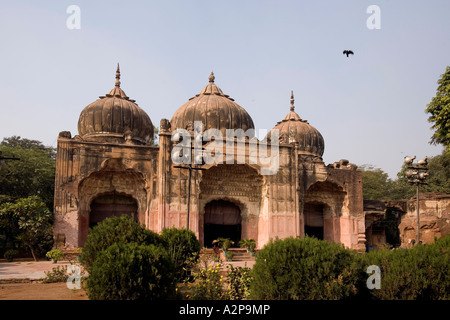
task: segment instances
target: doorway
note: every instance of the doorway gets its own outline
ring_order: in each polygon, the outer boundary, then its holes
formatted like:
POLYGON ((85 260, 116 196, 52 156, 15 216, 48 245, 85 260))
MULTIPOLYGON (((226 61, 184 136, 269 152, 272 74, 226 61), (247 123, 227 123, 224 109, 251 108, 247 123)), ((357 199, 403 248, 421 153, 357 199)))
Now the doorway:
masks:
POLYGON ((324 217, 323 219, 324 206, 323 204, 305 203, 304 210, 305 235, 316 238, 322 240, 324 239, 324 217))
POLYGON ((241 239, 241 233, 242 229, 241 222, 241 210, 237 205, 231 202, 223 200, 214 200, 205 205, 204 226, 204 245, 207 247, 212 247, 212 242, 220 237, 230 239, 234 242, 234 246, 238 246, 238 244, 241 239))
POLYGON ((138 211, 138 206, 136 200, 130 196, 113 193, 114 194, 110 194, 99 196, 93 200, 90 206, 89 225, 90 228, 95 226, 106 218, 115 216, 118 217, 125 214, 132 218, 133 220, 138 221, 137 213, 138 211))

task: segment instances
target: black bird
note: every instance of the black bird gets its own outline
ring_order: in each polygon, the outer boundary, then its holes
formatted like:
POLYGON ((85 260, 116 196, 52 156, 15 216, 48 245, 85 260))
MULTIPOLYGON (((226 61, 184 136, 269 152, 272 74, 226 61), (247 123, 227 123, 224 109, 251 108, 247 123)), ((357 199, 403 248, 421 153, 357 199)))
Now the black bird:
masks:
POLYGON ((349 54, 353 54, 352 55, 354 54, 353 51, 349 50, 344 50, 343 53, 344 55, 345 53, 348 58, 349 54))

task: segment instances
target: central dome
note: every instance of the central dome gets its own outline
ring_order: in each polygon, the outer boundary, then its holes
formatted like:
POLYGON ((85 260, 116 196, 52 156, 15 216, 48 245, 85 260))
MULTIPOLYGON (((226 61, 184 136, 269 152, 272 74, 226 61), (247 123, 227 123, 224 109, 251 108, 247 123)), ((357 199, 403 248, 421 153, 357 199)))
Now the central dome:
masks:
MULTIPOLYGON (((200 93, 190 99, 175 112, 170 122, 172 130, 181 129, 186 129, 193 132, 195 121, 201 121, 203 126, 203 131, 210 129, 219 129, 224 137, 226 137, 226 129, 242 129, 244 132, 250 129, 254 129, 254 124, 252 119, 245 109, 240 106, 231 98, 227 95, 223 93, 221 89, 214 83, 215 78, 212 71, 209 80, 209 84, 204 87, 200 93)), ((254 137, 254 132, 252 132, 251 137, 254 137)))

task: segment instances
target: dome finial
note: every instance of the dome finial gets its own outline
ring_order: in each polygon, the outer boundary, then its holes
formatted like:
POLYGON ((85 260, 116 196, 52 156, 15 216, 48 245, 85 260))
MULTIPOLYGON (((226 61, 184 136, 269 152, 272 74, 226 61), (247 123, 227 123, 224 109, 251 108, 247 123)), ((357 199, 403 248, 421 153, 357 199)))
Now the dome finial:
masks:
POLYGON ((118 87, 120 87, 120 72, 119 63, 117 64, 116 77, 115 86, 118 87))
POLYGON ((294 100, 295 102, 294 97, 293 90, 291 90, 291 94, 290 105, 290 110, 293 111, 294 111, 295 107, 294 104, 294 100))
POLYGON ((213 71, 211 71, 211 73, 209 77, 209 81, 210 83, 214 83, 215 77, 213 71))

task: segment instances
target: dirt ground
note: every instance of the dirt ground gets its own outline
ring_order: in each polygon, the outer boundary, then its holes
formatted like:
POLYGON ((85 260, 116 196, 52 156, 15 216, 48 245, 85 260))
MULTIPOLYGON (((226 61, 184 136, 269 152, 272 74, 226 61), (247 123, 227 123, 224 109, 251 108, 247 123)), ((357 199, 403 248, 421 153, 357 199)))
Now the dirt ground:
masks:
POLYGON ((54 283, 44 283, 33 281, 34 282, 16 283, 0 283, 0 300, 88 300, 88 297, 83 289, 75 290, 68 289, 66 282, 54 283))

